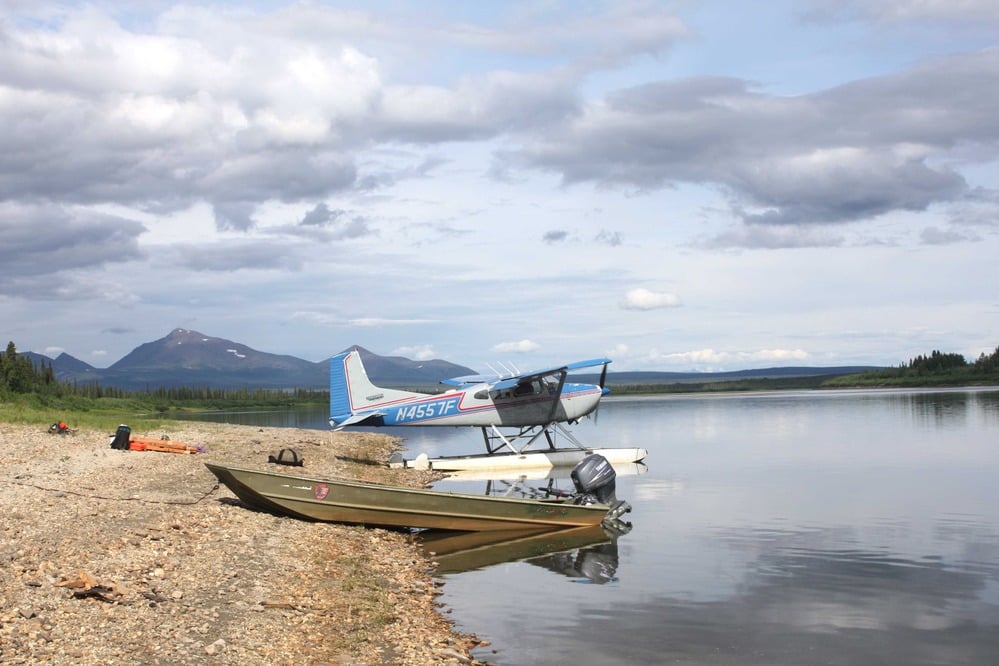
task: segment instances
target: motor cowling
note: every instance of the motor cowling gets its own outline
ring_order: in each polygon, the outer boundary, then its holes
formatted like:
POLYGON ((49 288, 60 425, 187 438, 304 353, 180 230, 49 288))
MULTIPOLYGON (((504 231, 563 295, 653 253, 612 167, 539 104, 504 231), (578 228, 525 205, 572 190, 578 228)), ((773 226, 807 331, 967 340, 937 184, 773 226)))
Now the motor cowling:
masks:
POLYGON ((577 493, 575 503, 584 505, 597 503, 611 505, 616 504, 616 472, 607 459, 599 454, 590 454, 581 460, 569 473, 577 493))

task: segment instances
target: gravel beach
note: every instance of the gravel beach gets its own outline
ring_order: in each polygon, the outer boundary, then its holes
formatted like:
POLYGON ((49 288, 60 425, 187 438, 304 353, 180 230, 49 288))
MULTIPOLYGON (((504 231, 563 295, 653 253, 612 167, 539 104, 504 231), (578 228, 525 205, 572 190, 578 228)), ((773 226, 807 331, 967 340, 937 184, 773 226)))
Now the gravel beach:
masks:
POLYGON ((431 480, 427 473, 391 470, 382 464, 396 445, 392 438, 370 434, 180 422, 164 431, 133 431, 133 436, 163 438, 204 447, 206 452, 190 454, 112 450, 109 446, 111 433, 81 430, 72 435, 50 435, 42 427, 0 423, 0 664, 433 664, 470 663, 475 637, 459 635, 442 616, 432 566, 410 535, 397 531, 299 521, 246 509, 202 464, 213 461, 318 475, 422 486, 431 480), (292 446, 304 456, 304 469, 267 464, 268 455, 292 446))

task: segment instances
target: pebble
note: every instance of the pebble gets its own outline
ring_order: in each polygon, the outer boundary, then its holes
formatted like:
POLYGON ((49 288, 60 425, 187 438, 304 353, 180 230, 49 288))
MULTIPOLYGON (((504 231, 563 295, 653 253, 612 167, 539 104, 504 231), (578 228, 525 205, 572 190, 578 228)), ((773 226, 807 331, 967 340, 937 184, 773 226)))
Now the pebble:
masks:
POLYGON ((209 655, 214 655, 225 651, 226 647, 226 643, 223 639, 219 639, 211 644, 205 647, 205 652, 209 655))
POLYGON ((346 462, 358 454, 335 456, 337 450, 390 451, 390 438, 364 433, 323 433, 279 427, 260 430, 261 452, 246 447, 248 427, 210 424, 182 424, 170 432, 172 440, 206 442, 210 452, 186 457, 153 452, 107 452, 107 433, 80 431, 54 448, 47 431, 0 422, 0 507, 0 648, 0 664, 93 664, 104 663, 276 666, 310 663, 437 665, 476 662, 459 649, 437 652, 437 646, 464 644, 438 606, 426 561, 402 534, 356 527, 305 523, 244 509, 224 487, 206 495, 216 481, 201 463, 210 460, 264 466, 268 452, 292 445, 309 450, 308 465, 331 475, 421 485, 427 480, 414 476, 395 481, 388 469, 346 462), (55 585, 82 571, 101 594, 73 596, 86 590, 55 585), (323 552, 347 562, 364 561, 363 575, 324 563, 323 552), (371 603, 394 615, 389 623, 365 624, 371 603), (73 456, 72 469, 59 471, 61 455, 73 456), (260 600, 279 601, 287 607, 266 608, 260 600), (208 634, 225 636, 205 645, 208 634), (353 589, 340 587, 342 580, 352 580, 353 589))

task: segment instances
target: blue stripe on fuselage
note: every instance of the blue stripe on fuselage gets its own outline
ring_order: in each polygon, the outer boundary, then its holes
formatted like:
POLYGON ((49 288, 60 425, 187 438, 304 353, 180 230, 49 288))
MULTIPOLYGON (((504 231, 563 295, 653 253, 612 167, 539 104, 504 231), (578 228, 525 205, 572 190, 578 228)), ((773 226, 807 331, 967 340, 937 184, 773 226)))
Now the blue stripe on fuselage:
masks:
MULTIPOLYGON (((471 399, 473 392, 458 391, 438 396, 429 396, 423 400, 396 405, 384 403, 370 410, 383 415, 383 426, 400 426, 425 424, 430 425, 434 422, 447 422, 450 418, 492 412, 512 413, 518 410, 553 403, 554 395, 534 395, 485 401, 471 399)), ((559 400, 564 400, 586 396, 599 391, 599 387, 585 384, 565 386, 559 400)))

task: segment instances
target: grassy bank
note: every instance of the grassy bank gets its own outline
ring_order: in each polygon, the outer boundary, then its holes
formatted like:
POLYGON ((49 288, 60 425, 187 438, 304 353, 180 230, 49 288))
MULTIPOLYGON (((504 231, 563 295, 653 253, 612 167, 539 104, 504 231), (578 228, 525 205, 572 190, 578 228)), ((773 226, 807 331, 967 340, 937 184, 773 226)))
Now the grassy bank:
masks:
POLYGON ((149 404, 141 399, 129 398, 89 398, 78 396, 51 397, 34 394, 19 394, 0 401, 0 421, 17 424, 46 426, 60 420, 64 421, 72 428, 83 428, 113 431, 119 423, 128 423, 135 426, 156 428, 166 419, 163 413, 151 410, 149 404))
POLYGON ((248 409, 283 409, 319 403, 315 397, 282 396, 271 399, 253 394, 241 398, 165 400, 150 394, 139 393, 122 396, 47 395, 34 393, 10 394, 0 402, 0 421, 18 424, 47 426, 59 420, 65 421, 72 428, 83 427, 113 431, 120 422, 136 427, 156 429, 179 418, 184 414, 206 411, 248 409))
POLYGON ((999 373, 986 373, 978 375, 965 372, 954 372, 926 375, 902 374, 895 371, 884 371, 842 376, 827 380, 821 388, 915 388, 993 386, 999 386, 999 373))

